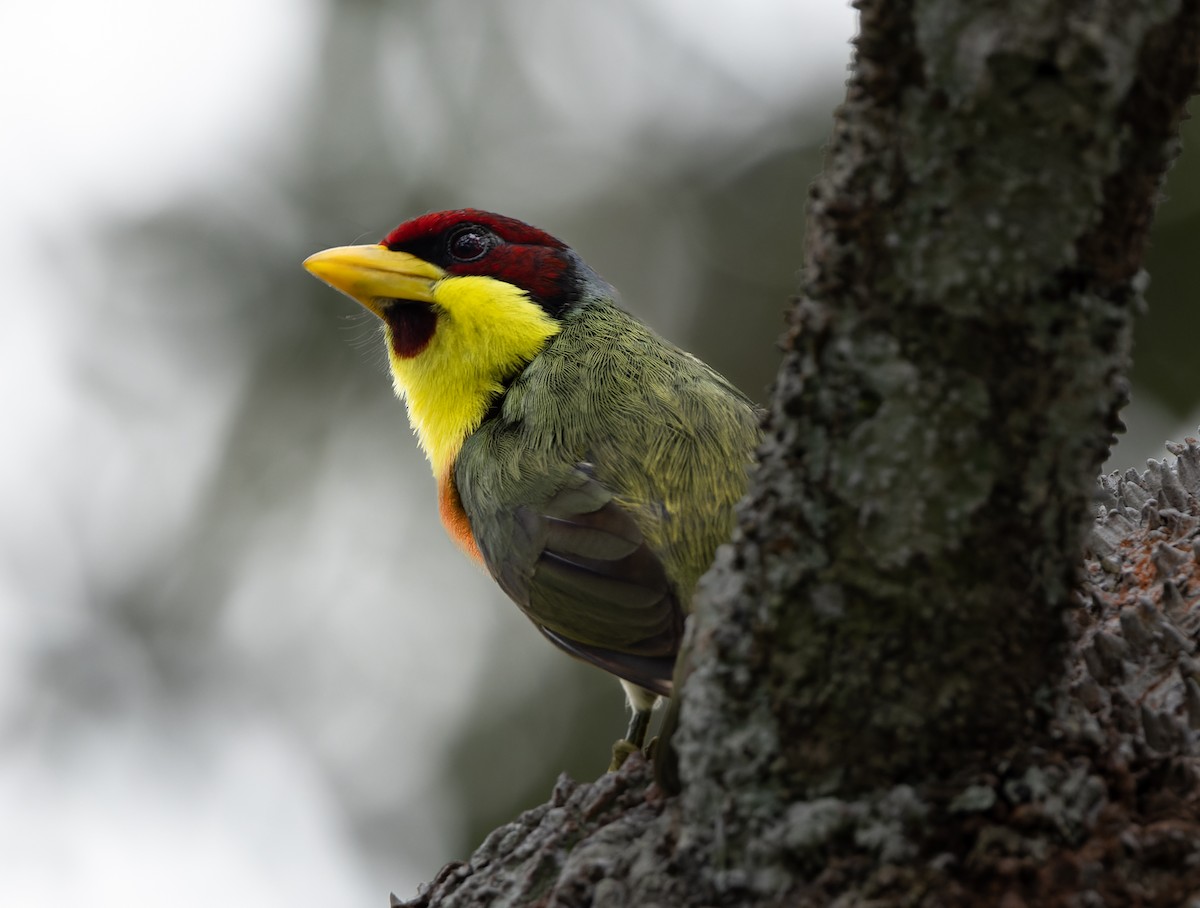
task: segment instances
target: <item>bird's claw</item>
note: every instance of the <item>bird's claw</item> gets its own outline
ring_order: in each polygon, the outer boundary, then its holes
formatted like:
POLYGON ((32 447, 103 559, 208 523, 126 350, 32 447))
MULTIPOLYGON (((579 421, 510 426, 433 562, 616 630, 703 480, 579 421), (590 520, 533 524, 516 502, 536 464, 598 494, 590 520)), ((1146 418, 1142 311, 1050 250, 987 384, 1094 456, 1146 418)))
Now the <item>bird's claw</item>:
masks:
POLYGON ((612 758, 607 772, 615 772, 619 770, 627 759, 633 754, 639 752, 640 748, 631 741, 624 739, 620 739, 613 743, 612 752, 612 758))
POLYGON ((659 742, 659 738, 655 736, 643 748, 626 739, 620 739, 614 742, 612 749, 612 758, 607 772, 616 772, 632 754, 641 752, 648 761, 654 761, 659 742))

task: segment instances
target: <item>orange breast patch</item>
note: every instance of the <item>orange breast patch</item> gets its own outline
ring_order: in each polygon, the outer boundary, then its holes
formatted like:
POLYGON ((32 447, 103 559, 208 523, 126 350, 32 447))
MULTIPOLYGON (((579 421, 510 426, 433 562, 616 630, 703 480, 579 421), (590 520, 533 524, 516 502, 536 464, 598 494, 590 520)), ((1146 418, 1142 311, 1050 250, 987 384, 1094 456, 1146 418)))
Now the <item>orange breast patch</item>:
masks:
POLYGON ((440 518, 449 535, 465 553, 481 564, 483 560, 471 530, 469 522, 453 479, 453 464, 438 478, 438 504, 440 518))

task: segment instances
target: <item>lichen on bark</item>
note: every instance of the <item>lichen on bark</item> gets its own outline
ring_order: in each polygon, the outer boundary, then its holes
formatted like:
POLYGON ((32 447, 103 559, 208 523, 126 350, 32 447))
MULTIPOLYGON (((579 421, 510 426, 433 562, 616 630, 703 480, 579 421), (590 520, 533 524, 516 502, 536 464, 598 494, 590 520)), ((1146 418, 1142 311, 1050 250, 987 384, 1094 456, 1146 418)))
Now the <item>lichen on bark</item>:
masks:
POLYGON ((1154 120, 1129 103, 1154 88, 1162 51, 1194 57, 1177 25, 1187 19, 1179 3, 1107 4, 1029 3, 999 7, 931 0, 915 4, 865 3, 854 76, 832 140, 826 174, 813 189, 806 279, 792 320, 759 475, 732 556, 719 563, 698 609, 693 675, 683 710, 681 751, 696 753, 688 784, 699 805, 705 781, 738 762, 739 729, 768 720, 780 745, 768 771, 784 798, 868 788, 942 772, 1044 732, 1052 714, 1046 707, 1062 671, 1064 627, 1094 477, 1118 424, 1132 321, 1142 302, 1136 268, 1118 268, 1100 252, 1124 241, 1136 262, 1156 195, 1146 183, 1162 176, 1186 90, 1154 120), (742 700, 735 674, 746 661, 719 646, 727 626, 746 627, 748 640, 733 644, 765 666, 768 687, 742 700), (738 572, 741 597, 729 597, 721 573, 738 572))

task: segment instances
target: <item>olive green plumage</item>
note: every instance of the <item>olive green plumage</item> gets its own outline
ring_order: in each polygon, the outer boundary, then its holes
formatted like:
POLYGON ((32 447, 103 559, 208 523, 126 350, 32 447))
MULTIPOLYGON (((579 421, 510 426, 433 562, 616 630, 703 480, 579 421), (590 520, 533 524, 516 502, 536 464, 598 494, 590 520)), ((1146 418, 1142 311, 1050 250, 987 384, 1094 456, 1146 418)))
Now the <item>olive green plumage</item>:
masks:
POLYGON ((517 220, 475 208, 425 214, 398 226, 378 244, 330 248, 307 258, 305 267, 382 319, 393 379, 439 486, 439 511, 444 527, 469 556, 481 559, 502 588, 548 638, 565 650, 620 677, 634 712, 625 739, 613 747, 613 768, 643 743, 657 697, 672 694, 671 676, 696 582, 730 532, 759 438, 758 415, 749 400, 701 361, 664 341, 614 304, 614 291, 562 241, 517 220))
POLYGON ((589 298, 562 315, 562 329, 515 378, 480 427, 465 440, 454 466, 454 480, 476 542, 491 573, 522 610, 559 646, 649 691, 669 695, 672 668, 695 584, 732 530, 734 504, 742 496, 759 437, 758 416, 753 404, 716 371, 658 336, 605 298, 589 298))

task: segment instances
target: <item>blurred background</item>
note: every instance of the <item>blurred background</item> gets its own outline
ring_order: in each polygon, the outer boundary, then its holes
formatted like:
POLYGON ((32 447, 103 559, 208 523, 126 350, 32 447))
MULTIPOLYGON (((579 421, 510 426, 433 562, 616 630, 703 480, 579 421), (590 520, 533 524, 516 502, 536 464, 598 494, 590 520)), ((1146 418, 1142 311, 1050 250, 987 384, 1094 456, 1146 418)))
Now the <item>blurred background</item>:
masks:
MULTIPOLYGON (((656 0, 579 4, 535 0, 384 3, 380 0, 217 0, 202 6, 119 0, 111 4, 5 4, 0 10, 5 202, 0 214, 6 284, 0 365, 5 425, 0 467, 0 905, 188 905, 381 904, 390 889, 407 898, 446 861, 465 857, 491 827, 546 799, 560 771, 585 780, 601 774, 625 716, 617 684, 551 649, 483 574, 465 562, 437 526, 433 481, 393 397, 374 320, 300 270, 303 257, 326 246, 370 241, 423 210, 471 205, 515 215, 564 238, 621 291, 629 308, 765 401, 777 360, 774 344, 801 257, 803 205, 845 76, 854 12, 842 4, 745 0, 732 18, 727 4, 656 0)), ((1130 433, 1110 466, 1139 465, 1200 423, 1200 325, 1188 274, 1200 232, 1200 156, 1194 147, 1173 172, 1151 250, 1150 314, 1141 322, 1130 433)))

